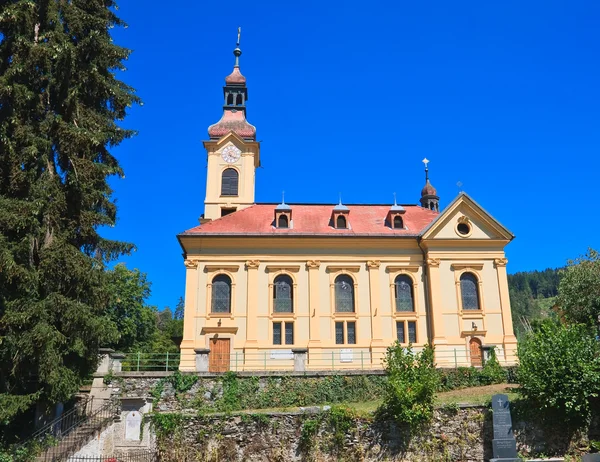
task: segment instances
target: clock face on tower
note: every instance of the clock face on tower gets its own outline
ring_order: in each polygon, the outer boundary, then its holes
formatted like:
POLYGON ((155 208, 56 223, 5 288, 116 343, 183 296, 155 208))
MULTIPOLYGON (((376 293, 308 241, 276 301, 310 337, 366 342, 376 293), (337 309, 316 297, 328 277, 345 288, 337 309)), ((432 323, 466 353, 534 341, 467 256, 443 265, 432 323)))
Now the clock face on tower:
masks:
POLYGON ((222 149, 221 156, 225 162, 230 163, 234 163, 240 158, 241 152, 236 146, 230 145, 222 149))

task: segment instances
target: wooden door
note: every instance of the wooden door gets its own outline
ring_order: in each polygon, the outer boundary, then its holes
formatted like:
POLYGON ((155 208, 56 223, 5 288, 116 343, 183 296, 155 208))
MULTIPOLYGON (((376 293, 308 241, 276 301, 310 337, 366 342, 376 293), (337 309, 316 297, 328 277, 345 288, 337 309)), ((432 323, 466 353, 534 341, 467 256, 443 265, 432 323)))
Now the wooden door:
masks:
POLYGON ((471 362, 471 366, 482 366, 482 345, 480 340, 476 338, 471 338, 469 342, 471 362))
POLYGON ((225 372, 229 371, 230 361, 230 339, 214 338, 210 340, 209 367, 209 372, 225 372))

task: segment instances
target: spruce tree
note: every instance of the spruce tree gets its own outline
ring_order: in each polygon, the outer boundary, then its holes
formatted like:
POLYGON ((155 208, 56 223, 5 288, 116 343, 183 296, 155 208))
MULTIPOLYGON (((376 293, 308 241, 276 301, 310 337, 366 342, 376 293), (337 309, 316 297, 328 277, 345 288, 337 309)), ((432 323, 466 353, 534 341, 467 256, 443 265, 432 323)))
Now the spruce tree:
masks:
POLYGON ((39 398, 53 402, 67 400, 77 389, 82 379, 96 368, 98 348, 116 339, 118 332, 106 315, 105 308, 109 296, 105 270, 108 262, 132 250, 132 244, 104 239, 98 229, 103 226, 113 226, 116 221, 116 206, 107 180, 114 175, 122 175, 122 169, 110 150, 135 133, 120 126, 128 108, 139 101, 132 88, 116 78, 131 51, 112 43, 111 28, 125 25, 115 14, 117 7, 113 0, 0 0, 0 406, 15 413, 39 398))

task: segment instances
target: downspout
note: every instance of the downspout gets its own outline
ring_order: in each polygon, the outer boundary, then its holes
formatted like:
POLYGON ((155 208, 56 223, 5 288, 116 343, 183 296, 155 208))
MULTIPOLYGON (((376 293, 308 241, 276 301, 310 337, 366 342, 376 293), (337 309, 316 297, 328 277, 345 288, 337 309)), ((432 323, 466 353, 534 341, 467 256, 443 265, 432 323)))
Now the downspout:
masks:
POLYGON ((417 239, 417 243, 422 253, 423 257, 423 281, 425 296, 425 302, 427 315, 426 320, 428 336, 428 340, 430 344, 433 342, 432 321, 433 319, 433 308, 430 302, 429 281, 429 277, 428 273, 427 264, 426 252, 421 245, 421 235, 417 239))

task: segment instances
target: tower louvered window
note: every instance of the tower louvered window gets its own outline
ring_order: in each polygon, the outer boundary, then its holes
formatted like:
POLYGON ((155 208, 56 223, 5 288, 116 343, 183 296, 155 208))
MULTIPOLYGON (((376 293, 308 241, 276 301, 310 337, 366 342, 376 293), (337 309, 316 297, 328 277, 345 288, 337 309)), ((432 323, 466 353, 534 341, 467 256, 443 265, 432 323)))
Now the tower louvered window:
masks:
POLYGON ((238 191, 239 175, 236 169, 229 168, 224 170, 222 174, 221 193, 222 196, 238 196, 238 191))
POLYGON ((275 313, 293 313, 293 282, 290 276, 283 274, 276 277, 273 284, 274 310, 275 313))
POLYGON ((212 282, 211 309, 212 313, 231 313, 231 281, 230 277, 224 274, 222 274, 215 277, 212 282))
POLYGON ((395 291, 396 311, 403 312, 415 312, 414 306, 413 287, 411 278, 405 275, 398 275, 395 280, 395 291))
POLYGON ((460 278, 460 282, 462 305, 462 310, 481 310, 480 303, 478 287, 478 282, 477 278, 474 274, 466 272, 462 274, 460 278))
POLYGON ((343 313, 353 312, 355 311, 354 290, 354 281, 349 275, 339 275, 335 280, 335 311, 343 313))

